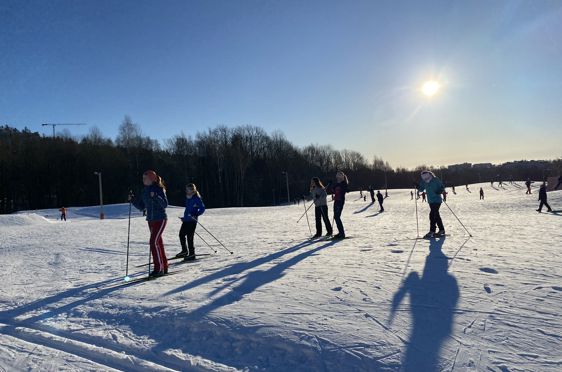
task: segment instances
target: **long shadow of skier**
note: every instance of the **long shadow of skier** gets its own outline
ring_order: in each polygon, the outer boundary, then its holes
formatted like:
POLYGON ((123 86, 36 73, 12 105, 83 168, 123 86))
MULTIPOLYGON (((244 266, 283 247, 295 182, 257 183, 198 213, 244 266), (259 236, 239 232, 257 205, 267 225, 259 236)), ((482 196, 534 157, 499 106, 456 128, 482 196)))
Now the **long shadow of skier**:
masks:
POLYGON ((391 320, 406 294, 410 294, 410 310, 413 321, 413 327, 402 363, 403 371, 439 371, 439 360, 443 342, 451 334, 454 317, 454 312, 460 295, 457 281, 454 276, 448 273, 448 260, 442 251, 445 238, 430 241, 430 252, 426 258, 422 276, 415 272, 411 272, 393 297, 391 316, 391 320))
MULTIPOLYGON (((261 270, 251 271, 242 278, 238 279, 240 283, 234 287, 228 292, 214 300, 210 303, 199 308, 192 312, 189 316, 195 319, 199 319, 209 313, 221 307, 240 301, 244 296, 253 292, 266 284, 271 283, 283 277, 287 269, 297 264, 312 255, 335 244, 335 241, 330 241, 315 248, 301 253, 287 260, 277 264, 266 270, 261 270)), ((232 285, 232 282, 219 289, 221 290, 232 285)), ((216 290, 211 293, 216 293, 216 290)))
POLYGON ((165 293, 163 296, 166 296, 182 292, 210 282, 224 278, 229 276, 236 275, 248 270, 279 258, 287 254, 294 252, 312 244, 316 243, 316 241, 306 241, 296 245, 254 260, 247 262, 236 263, 218 271, 195 280, 182 286, 165 293))
POLYGON ((358 214, 363 212, 367 210, 369 208, 375 204, 376 203, 372 202, 370 203, 366 206, 354 212, 354 214, 358 214))

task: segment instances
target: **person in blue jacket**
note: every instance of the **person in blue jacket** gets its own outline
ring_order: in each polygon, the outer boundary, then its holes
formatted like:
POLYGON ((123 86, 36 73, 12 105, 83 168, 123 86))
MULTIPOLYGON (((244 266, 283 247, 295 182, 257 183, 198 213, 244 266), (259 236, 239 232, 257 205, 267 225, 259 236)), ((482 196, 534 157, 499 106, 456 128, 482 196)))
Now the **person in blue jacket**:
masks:
POLYGON ((135 207, 141 211, 146 211, 146 219, 148 223, 150 231, 150 248, 154 264, 154 269, 149 275, 153 277, 158 277, 168 273, 168 263, 163 242, 162 235, 167 223, 167 219, 166 208, 168 204, 164 183, 161 177, 152 170, 148 170, 143 175, 143 180, 144 188, 141 197, 136 197, 133 195, 129 195, 129 199, 135 207))
POLYGON ((425 190, 430 208, 430 212, 429 216, 430 220, 430 231, 423 238, 432 238, 446 235, 445 234, 445 229, 439 212, 442 202, 442 193, 445 191, 444 186, 440 179, 438 178, 430 171, 426 170, 421 172, 421 182, 414 184, 420 192, 425 190), (440 230, 436 232, 436 227, 440 230))
POLYGON ((197 218, 205 212, 205 207, 200 194, 197 190, 196 185, 191 183, 186 186, 186 198, 184 215, 182 219, 182 225, 179 234, 180 243, 182 247, 182 251, 175 256, 178 257, 184 257, 184 261, 192 261, 196 259, 194 243, 194 236, 197 225, 197 218), (187 246, 186 243, 186 237, 187 239, 187 246))

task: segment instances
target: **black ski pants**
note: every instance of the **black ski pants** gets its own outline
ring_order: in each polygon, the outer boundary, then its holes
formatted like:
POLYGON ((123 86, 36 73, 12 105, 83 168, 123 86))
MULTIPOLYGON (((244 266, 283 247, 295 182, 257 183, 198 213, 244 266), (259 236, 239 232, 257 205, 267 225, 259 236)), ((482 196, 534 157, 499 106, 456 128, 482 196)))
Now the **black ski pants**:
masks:
POLYGON ((183 222, 180 230, 179 235, 180 243, 182 247, 182 252, 187 252, 187 256, 195 255, 194 240, 194 236, 197 225, 197 222, 193 221, 188 222, 183 222), (187 239, 187 245, 186 242, 186 237, 187 239))
POLYGON ((328 235, 332 235, 332 228, 328 215, 328 208, 327 204, 322 206, 316 206, 315 209, 316 235, 322 235, 322 221, 323 219, 328 235))
POLYGON ((429 216, 430 220, 430 232, 436 232, 436 227, 439 227, 440 231, 444 231, 444 227, 439 211, 441 204, 442 203, 431 203, 429 204, 430 208, 430 212, 429 216))

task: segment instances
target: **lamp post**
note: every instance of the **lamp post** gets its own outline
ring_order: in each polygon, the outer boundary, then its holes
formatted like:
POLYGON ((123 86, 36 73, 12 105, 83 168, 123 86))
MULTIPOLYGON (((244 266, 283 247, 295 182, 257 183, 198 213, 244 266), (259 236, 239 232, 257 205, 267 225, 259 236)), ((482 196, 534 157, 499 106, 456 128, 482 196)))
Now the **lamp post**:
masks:
POLYGON ((95 173, 93 174, 98 176, 99 186, 100 204, 100 219, 104 220, 103 203, 103 199, 102 180, 102 173, 100 172, 93 172, 95 173))
POLYGON ((288 173, 287 171, 283 171, 282 174, 285 175, 286 179, 287 198, 287 203, 290 204, 290 197, 289 184, 288 173))

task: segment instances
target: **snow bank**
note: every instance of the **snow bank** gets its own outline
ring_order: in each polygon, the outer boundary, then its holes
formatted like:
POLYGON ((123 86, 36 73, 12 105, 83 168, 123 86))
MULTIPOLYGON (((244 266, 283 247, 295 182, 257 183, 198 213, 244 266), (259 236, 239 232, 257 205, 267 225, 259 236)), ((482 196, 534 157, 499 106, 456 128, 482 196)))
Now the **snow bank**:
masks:
POLYGON ((0 226, 15 226, 34 225, 38 225, 43 224, 50 223, 50 221, 44 217, 34 213, 27 213, 25 214, 18 214, 4 215, 0 215, 0 226))

